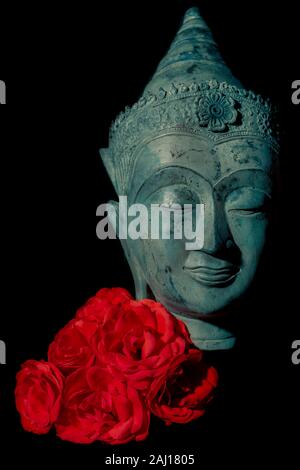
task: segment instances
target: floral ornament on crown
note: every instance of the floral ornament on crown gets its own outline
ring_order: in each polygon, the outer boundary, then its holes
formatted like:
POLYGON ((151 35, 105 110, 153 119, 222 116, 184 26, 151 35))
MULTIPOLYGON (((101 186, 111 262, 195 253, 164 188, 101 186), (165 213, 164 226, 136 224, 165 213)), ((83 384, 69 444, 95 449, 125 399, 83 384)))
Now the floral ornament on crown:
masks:
POLYGON ((88 444, 98 441, 108 444, 116 445, 145 440, 149 433, 150 416, 154 415, 168 425, 175 423, 187 423, 202 416, 213 397, 218 383, 217 369, 205 363, 204 353, 193 345, 186 326, 157 302, 147 299, 136 301, 125 289, 117 288, 101 290, 76 312, 75 316, 55 337, 48 350, 48 361, 26 361, 17 376, 16 403, 24 429, 35 434, 46 434, 54 427, 59 438, 75 443, 88 444))
POLYGON ((110 128, 109 147, 109 154, 116 172, 115 177, 115 182, 118 194, 124 194, 128 193, 138 147, 149 139, 167 131, 180 132, 184 129, 194 135, 204 136, 212 142, 217 143, 229 138, 256 137, 265 141, 278 153, 279 149, 279 132, 277 120, 277 110, 269 101, 254 93, 225 82, 219 82, 215 79, 202 82, 182 83, 173 83, 165 88, 160 88, 157 93, 147 92, 131 107, 126 107, 124 112, 120 113, 110 128), (258 117, 265 114, 266 118, 261 122, 258 117))
POLYGON ((228 124, 233 124, 236 122, 238 113, 235 107, 235 102, 231 97, 227 97, 222 94, 218 92, 213 92, 196 101, 197 113, 199 120, 199 125, 202 127, 208 127, 208 130, 215 132, 220 132, 226 130, 228 124))

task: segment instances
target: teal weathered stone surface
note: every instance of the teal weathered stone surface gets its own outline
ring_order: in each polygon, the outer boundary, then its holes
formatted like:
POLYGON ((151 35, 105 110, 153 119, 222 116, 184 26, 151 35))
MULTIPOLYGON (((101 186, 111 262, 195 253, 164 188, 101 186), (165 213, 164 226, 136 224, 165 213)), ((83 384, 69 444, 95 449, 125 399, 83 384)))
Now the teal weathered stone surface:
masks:
POLYGON ((178 33, 138 102, 121 113, 111 127, 109 147, 101 150, 101 156, 118 195, 127 195, 130 203, 157 204, 192 204, 203 203, 205 207, 205 232, 204 245, 201 250, 185 251, 185 240, 121 240, 128 261, 134 278, 137 298, 152 296, 187 324, 194 342, 202 349, 230 349, 235 343, 234 333, 226 324, 226 319, 235 303, 243 297, 253 282, 266 247, 275 191, 279 149, 276 111, 269 101, 244 88, 232 74, 222 59, 209 29, 196 7, 187 11, 178 33))

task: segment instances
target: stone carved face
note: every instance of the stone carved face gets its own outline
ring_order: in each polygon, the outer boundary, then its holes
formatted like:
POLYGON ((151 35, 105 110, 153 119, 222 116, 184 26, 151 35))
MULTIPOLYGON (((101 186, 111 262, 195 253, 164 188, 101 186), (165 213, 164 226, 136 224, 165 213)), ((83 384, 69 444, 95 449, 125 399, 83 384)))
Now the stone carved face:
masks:
POLYGON ((235 338, 229 327, 217 323, 249 289, 258 271, 266 248, 271 216, 275 168, 278 159, 273 148, 278 148, 276 112, 268 101, 246 89, 232 74, 222 59, 212 34, 197 8, 191 7, 185 14, 181 25, 170 47, 137 103, 120 114, 111 128, 109 148, 102 151, 103 161, 117 191, 127 195, 130 203, 169 205, 176 204, 204 204, 204 246, 200 249, 186 250, 186 239, 173 239, 121 240, 134 277, 137 298, 151 294, 173 313, 185 321, 196 345, 204 349, 225 349, 233 346, 235 338))
POLYGON ((183 204, 203 203, 205 208, 204 223, 204 247, 200 250, 187 251, 185 247, 186 240, 142 240, 130 241, 127 248, 130 259, 135 259, 144 282, 149 286, 156 299, 172 312, 199 319, 207 319, 214 314, 225 309, 245 293, 253 281, 266 244, 273 189, 271 174, 273 161, 272 149, 265 143, 257 139, 244 138, 213 144, 198 137, 178 133, 159 137, 144 146, 137 157, 129 194, 129 201, 148 205, 152 203, 165 205, 174 203, 183 204))

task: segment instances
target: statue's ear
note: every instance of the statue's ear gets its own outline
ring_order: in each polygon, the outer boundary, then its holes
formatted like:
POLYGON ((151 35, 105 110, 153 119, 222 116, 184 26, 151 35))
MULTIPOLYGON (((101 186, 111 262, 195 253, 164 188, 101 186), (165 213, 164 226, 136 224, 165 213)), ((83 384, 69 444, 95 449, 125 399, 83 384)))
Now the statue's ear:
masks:
MULTIPOLYGON (((110 200, 107 204, 115 210, 108 211, 108 218, 110 223, 113 228, 114 232, 120 240, 123 250, 131 271, 133 278, 135 286, 136 296, 137 299, 143 299, 149 296, 147 289, 147 284, 145 280, 144 274, 139 262, 136 251, 137 247, 137 243, 140 243, 140 240, 132 240, 129 238, 119 238, 119 235, 121 228, 119 224, 126 222, 121 218, 119 216, 119 203, 115 201, 110 200)), ((124 226, 122 231, 127 233, 127 227, 124 231, 124 226)))
POLYGON ((107 172, 116 191, 117 191, 117 185, 115 169, 113 158, 109 149, 110 148, 101 148, 99 152, 103 163, 107 172))

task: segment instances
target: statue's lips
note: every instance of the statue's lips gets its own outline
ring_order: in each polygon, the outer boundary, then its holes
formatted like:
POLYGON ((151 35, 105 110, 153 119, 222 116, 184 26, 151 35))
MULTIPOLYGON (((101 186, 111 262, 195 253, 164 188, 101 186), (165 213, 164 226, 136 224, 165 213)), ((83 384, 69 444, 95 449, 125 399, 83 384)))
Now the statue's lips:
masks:
POLYGON ((232 265, 228 265, 219 268, 207 266, 200 266, 194 267, 184 266, 185 271, 192 277, 203 284, 209 286, 222 286, 232 283, 239 271, 239 270, 236 266, 232 265))

